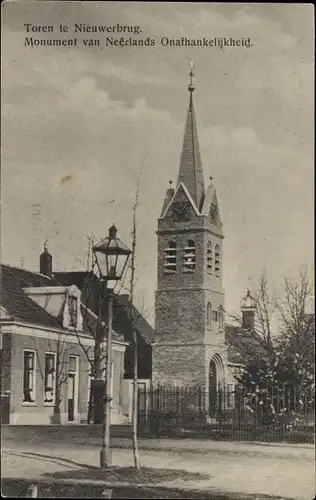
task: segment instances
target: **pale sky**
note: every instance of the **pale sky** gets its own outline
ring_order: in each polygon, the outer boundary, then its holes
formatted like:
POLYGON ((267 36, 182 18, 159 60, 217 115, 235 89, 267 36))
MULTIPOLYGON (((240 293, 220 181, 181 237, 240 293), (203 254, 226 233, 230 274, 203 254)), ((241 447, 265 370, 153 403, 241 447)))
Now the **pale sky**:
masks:
MULTIPOLYGON (((94 234, 96 241, 105 236, 112 222, 116 223, 121 238, 127 245, 131 244, 131 223, 137 171, 142 166, 138 220, 137 261, 137 300, 144 303, 148 319, 152 322, 156 276, 156 228, 169 179, 176 182, 188 103, 188 74, 190 58, 194 60, 196 74, 194 100, 205 182, 212 176, 215 182, 224 229, 224 287, 226 295, 226 311, 238 311, 241 297, 250 283, 256 283, 263 271, 278 290, 284 276, 291 276, 306 263, 313 275, 314 249, 314 151, 313 6, 296 4, 254 4, 75 2, 9 2, 2 4, 2 262, 27 268, 38 271, 39 255, 47 238, 55 270, 81 270, 87 249, 86 235, 94 234), (53 34, 25 33, 23 23, 58 25, 80 23, 95 25, 132 25, 141 27, 142 33, 134 39, 153 37, 157 44, 153 47, 105 47, 105 34, 100 34, 100 47, 24 47, 25 36, 57 38, 61 36, 57 31, 53 34), (170 38, 232 37, 236 39, 251 37, 253 47, 162 47, 159 39, 164 36, 170 38)), ((71 33, 62 36, 84 38, 89 36, 71 33)))

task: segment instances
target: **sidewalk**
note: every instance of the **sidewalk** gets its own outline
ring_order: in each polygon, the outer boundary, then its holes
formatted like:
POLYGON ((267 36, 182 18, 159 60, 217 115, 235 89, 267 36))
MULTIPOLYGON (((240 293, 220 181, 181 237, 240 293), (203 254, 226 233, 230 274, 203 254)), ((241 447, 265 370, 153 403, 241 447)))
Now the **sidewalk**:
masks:
MULTIPOLYGON (((193 472, 202 472, 210 475, 210 480, 186 483, 186 487, 222 492, 228 492, 257 495, 262 494, 279 496, 284 499, 312 500, 315 492, 314 455, 313 446, 279 445, 267 445, 248 443, 236 443, 184 440, 142 440, 140 453, 141 465, 145 467, 182 469, 193 472)), ((87 438, 84 446, 77 441, 55 443, 43 442, 39 446, 23 443, 4 442, 2 452, 2 477, 36 478, 47 477, 54 473, 77 470, 90 466, 99 467, 99 451, 97 443, 87 444, 87 438)), ((132 452, 126 450, 131 445, 130 440, 119 439, 120 448, 113 449, 113 465, 132 466, 132 452)), ((178 481, 172 486, 182 486, 178 481)))
MULTIPOLYGON (((314 444, 261 443, 250 441, 216 441, 208 439, 174 438, 138 438, 139 449, 158 451, 158 450, 169 451, 204 453, 205 450, 212 451, 217 451, 221 453, 250 453, 276 455, 280 456, 307 457, 312 457, 314 452, 314 444)), ((50 443, 56 446, 94 446, 98 447, 100 443, 102 430, 101 426, 73 425, 65 426, 3 426, 1 430, 2 440, 8 446, 15 445, 19 443, 41 446, 50 443)), ((132 445, 131 437, 121 437, 116 435, 111 428, 111 446, 114 448, 129 449, 132 445)))

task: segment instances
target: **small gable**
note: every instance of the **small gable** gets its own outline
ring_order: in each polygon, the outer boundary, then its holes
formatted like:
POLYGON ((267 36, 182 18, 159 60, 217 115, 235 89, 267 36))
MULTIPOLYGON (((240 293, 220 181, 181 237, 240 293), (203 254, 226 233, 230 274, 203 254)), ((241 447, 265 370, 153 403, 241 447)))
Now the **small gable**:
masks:
POLYGON ((220 213, 219 209, 219 205, 215 188, 213 185, 210 185, 206 194, 205 200, 203 206, 202 214, 208 216, 211 223, 217 226, 221 225, 220 213))
POLYGON ((192 198, 186 187, 183 183, 180 183, 177 188, 165 211, 165 213, 161 216, 164 218, 169 218, 175 221, 183 221, 190 220, 193 216, 200 215, 195 203, 192 198))

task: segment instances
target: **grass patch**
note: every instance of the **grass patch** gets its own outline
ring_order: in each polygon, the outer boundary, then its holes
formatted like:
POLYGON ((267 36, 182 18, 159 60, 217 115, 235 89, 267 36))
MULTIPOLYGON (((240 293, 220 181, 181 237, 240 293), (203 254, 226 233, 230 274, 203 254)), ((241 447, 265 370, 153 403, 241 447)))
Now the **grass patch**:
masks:
POLYGON ((179 480, 186 481, 198 481, 210 479, 209 475, 198 472, 189 472, 185 470, 165 469, 142 467, 139 471, 133 467, 117 467, 113 466, 106 469, 93 468, 91 467, 83 469, 58 472, 50 474, 46 474, 46 477, 51 477, 61 479, 99 480, 103 480, 107 482, 127 482, 131 484, 157 484, 179 480))

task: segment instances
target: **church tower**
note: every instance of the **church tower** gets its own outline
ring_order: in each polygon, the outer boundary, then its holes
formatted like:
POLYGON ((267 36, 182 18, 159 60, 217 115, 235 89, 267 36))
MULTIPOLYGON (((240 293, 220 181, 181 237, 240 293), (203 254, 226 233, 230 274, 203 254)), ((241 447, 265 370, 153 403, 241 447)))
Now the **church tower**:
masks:
POLYGON ((223 227, 220 216, 219 205, 214 184, 211 177, 209 186, 205 189, 193 100, 194 87, 193 80, 193 68, 190 70, 189 103, 177 182, 173 189, 171 181, 164 201, 161 214, 158 220, 158 284, 155 297, 156 339, 153 348, 153 385, 201 387, 207 391, 216 390, 219 384, 225 384, 226 349, 224 341, 224 294, 222 284, 223 227))

